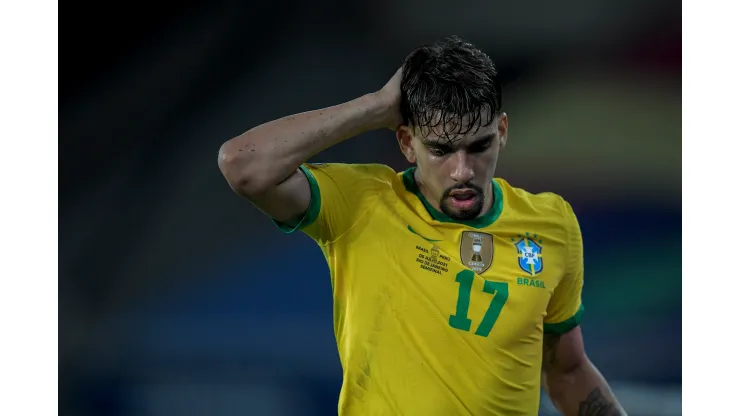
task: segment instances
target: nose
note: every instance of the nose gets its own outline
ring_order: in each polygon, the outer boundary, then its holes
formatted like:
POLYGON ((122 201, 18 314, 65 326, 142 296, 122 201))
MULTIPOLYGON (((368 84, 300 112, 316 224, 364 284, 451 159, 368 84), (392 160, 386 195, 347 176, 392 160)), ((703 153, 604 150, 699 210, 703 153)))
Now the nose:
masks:
POLYGON ((470 164, 469 157, 465 151, 458 151, 453 155, 452 162, 454 164, 451 175, 452 179, 459 183, 466 183, 474 178, 474 172, 472 167, 470 164))

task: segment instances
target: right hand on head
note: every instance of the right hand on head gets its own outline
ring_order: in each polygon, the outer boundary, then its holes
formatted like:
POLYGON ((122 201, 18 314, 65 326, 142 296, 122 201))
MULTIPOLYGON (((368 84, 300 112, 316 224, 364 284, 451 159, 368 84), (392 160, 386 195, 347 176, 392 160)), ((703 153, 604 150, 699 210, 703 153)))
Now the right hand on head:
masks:
POLYGON ((375 93, 376 97, 381 103, 386 111, 384 119, 384 125, 388 128, 394 131, 403 123, 403 120, 400 109, 401 105, 401 84, 403 72, 403 68, 401 66, 386 84, 384 87, 375 93))

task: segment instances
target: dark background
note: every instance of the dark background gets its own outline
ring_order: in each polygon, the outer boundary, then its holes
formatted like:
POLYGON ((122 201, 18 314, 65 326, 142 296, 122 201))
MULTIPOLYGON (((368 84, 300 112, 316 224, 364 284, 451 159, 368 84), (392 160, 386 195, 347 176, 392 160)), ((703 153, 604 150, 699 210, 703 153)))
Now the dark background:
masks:
MULTIPOLYGON (((254 208, 231 191, 216 166, 220 143, 258 124, 293 113, 344 102, 381 87, 414 47, 456 33, 485 50, 499 67, 504 87, 504 107, 510 118, 510 138, 497 175, 531 191, 554 191, 569 199, 580 218, 586 253, 584 336, 590 356, 612 384, 631 415, 680 415, 681 361, 681 83, 680 2, 663 0, 532 2, 445 1, 359 2, 289 0, 280 2, 113 3, 75 7, 61 38, 60 93, 59 307, 60 415, 323 415, 335 413, 341 375, 332 329, 330 286, 325 262, 318 248, 304 235, 283 236, 254 208)), ((390 131, 367 133, 320 154, 316 161, 381 162, 400 170, 407 166, 390 131)), ((551 414, 546 399, 541 414, 551 414)))

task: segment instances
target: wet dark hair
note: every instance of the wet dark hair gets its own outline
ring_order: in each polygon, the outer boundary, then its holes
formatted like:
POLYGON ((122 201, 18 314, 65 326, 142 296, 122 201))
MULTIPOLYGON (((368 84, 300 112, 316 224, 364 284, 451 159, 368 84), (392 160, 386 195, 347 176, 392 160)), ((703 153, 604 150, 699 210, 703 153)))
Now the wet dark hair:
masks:
POLYGON ((405 125, 425 129, 436 128, 441 125, 445 136, 449 141, 460 135, 464 135, 492 124, 501 111, 501 93, 499 84, 496 79, 497 71, 491 59, 484 52, 455 35, 432 44, 423 46, 410 53, 405 60, 401 85, 401 114, 405 125))

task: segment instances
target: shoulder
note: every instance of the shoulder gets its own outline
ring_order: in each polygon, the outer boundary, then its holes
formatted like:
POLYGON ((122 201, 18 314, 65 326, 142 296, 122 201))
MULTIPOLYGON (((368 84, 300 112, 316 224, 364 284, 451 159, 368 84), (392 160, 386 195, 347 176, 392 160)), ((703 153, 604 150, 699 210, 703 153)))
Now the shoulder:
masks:
POLYGON ((339 192, 350 194, 366 194, 392 188, 394 182, 398 181, 397 174, 391 167, 380 164, 358 164, 336 163, 305 163, 301 168, 309 178, 309 182, 314 182, 320 188, 325 189, 332 188, 339 192))
POLYGON ((394 177, 396 173, 393 169, 388 166, 380 164, 359 164, 337 163, 307 163, 302 165, 312 171, 317 171, 333 177, 342 178, 350 177, 354 179, 361 179, 380 180, 394 177))
POLYGON ((533 193, 521 188, 515 187, 510 184, 504 179, 497 178, 495 179, 502 191, 505 207, 505 209, 520 217, 535 217, 560 223, 568 227, 577 222, 573 209, 568 201, 559 194, 552 192, 547 192, 533 193))
POLYGON ((570 204, 559 194, 551 192, 532 193, 524 189, 513 186, 503 179, 497 178, 495 180, 499 185, 502 191, 507 207, 519 211, 536 211, 540 213, 554 213, 552 214, 562 213, 564 208, 570 204))
MULTIPOLYGON (((523 189, 512 186, 505 180, 497 178, 496 182, 501 186, 504 202, 504 210, 510 219, 533 225, 537 228, 536 232, 542 236, 547 236, 559 243, 558 245, 563 248, 569 257, 577 260, 579 253, 582 253, 582 239, 580 225, 575 213, 569 202, 559 194, 552 192, 531 193, 523 189)), ((571 265, 566 267, 576 267, 571 265)))

